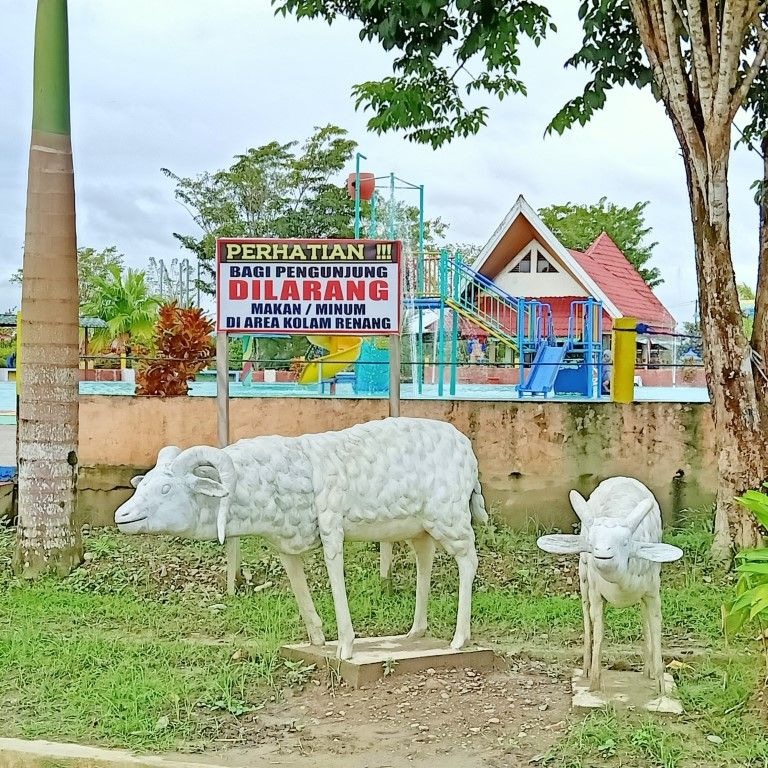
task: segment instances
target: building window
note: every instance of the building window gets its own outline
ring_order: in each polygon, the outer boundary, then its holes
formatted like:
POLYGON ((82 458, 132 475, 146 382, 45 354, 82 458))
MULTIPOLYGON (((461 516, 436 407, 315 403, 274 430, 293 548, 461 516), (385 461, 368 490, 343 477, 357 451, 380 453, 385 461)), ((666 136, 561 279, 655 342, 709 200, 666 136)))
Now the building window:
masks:
POLYGON ((510 271, 512 273, 531 273, 531 255, 530 253, 521 258, 517 263, 510 271))
POLYGON ((537 252, 537 273, 556 273, 557 270, 546 257, 539 252, 537 252))

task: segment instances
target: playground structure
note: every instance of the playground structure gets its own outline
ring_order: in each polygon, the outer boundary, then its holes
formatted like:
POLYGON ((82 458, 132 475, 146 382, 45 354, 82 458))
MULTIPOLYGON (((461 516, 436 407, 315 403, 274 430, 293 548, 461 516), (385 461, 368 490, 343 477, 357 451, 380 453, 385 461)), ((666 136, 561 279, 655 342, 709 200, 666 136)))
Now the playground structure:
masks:
MULTIPOLYGON (((459 367, 468 363, 461 358, 460 343, 473 336, 460 333, 462 322, 508 350, 507 359, 519 370, 514 390, 518 397, 599 397, 603 363, 603 311, 601 301, 590 298, 571 302, 567 336, 555 336, 552 306, 537 299, 510 295, 467 263, 460 252, 425 250, 424 185, 407 181, 391 173, 382 176, 361 172, 361 161, 368 158, 357 152, 355 172, 349 175, 347 189, 354 202, 354 238, 401 240, 402 249, 403 336, 414 394, 424 395, 428 368, 439 395, 456 396, 459 367), (419 203, 409 211, 402 193, 417 193, 419 203)), ((298 371, 298 385, 319 387, 320 391, 341 382, 351 384, 353 394, 386 394, 389 383, 388 356, 380 341, 359 337, 323 335, 307 337, 310 343, 326 353, 303 361, 298 371)), ((253 380, 254 336, 243 336, 244 364, 241 379, 246 386, 253 380)))

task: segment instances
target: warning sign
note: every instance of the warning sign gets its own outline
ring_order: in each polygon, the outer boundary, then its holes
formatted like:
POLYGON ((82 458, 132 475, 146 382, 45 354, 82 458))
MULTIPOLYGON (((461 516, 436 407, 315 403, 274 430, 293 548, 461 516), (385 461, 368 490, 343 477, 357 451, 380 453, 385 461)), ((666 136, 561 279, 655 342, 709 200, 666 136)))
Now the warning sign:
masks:
POLYGON ((332 240, 218 239, 217 244, 217 286, 218 330, 231 333, 328 334, 382 335, 399 333, 400 285, 400 241, 332 240))

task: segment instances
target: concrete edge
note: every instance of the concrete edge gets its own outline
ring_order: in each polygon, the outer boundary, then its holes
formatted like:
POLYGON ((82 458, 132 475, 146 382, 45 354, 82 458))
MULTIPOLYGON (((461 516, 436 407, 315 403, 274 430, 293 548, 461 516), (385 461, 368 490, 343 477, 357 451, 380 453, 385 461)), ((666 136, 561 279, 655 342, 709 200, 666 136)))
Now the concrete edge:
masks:
POLYGON ((63 743, 38 740, 29 740, 10 738, 0 738, 0 768, 224 768, 213 763, 175 760, 156 755, 141 755, 124 750, 100 748, 72 743, 63 743))

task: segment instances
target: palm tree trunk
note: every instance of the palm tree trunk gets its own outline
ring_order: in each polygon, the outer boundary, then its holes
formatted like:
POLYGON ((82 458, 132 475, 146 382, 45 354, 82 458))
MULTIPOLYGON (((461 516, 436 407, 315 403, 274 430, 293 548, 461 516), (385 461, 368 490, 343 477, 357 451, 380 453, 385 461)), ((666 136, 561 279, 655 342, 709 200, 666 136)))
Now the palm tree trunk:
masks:
POLYGON ((78 432, 78 297, 74 180, 70 135, 67 0, 38 0, 35 34, 33 118, 29 166, 22 296, 22 378, 19 417, 19 506, 14 571, 29 579, 49 571, 64 575, 80 562, 82 551, 79 533, 73 526, 76 496, 78 432))

